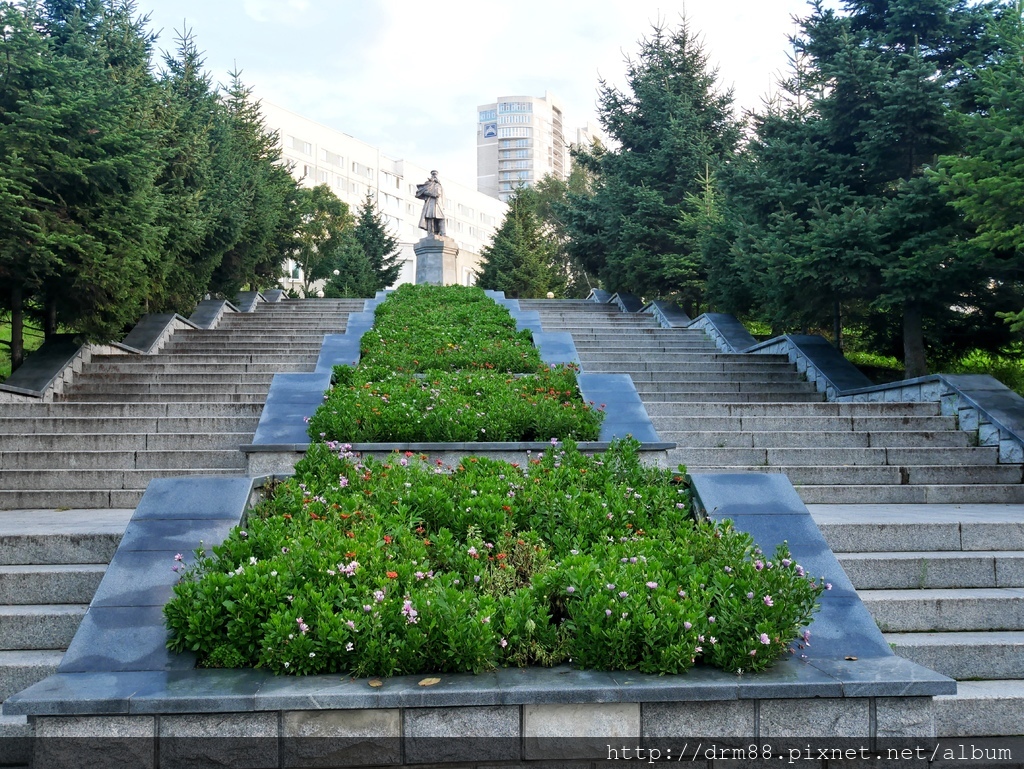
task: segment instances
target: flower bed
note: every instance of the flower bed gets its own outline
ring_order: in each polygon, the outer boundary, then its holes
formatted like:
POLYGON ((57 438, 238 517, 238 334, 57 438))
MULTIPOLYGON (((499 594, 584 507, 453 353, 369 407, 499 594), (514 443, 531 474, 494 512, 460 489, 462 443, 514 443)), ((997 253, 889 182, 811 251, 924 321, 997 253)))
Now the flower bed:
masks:
POLYGON ((507 310, 493 302, 479 289, 457 286, 405 286, 396 291, 376 309, 374 327, 361 338, 361 358, 358 367, 335 367, 333 386, 310 421, 308 433, 314 439, 357 442, 506 441, 546 440, 552 437, 592 440, 598 438, 602 413, 594 404, 584 403, 579 395, 574 368, 566 366, 550 368, 543 365, 528 332, 518 332, 507 310))
POLYGON ((553 664, 569 659, 578 667, 679 674, 700 661, 732 671, 764 669, 801 639, 800 631, 809 621, 823 584, 808 578, 783 548, 767 557, 744 535, 725 525, 694 521, 683 477, 640 464, 635 441, 617 443, 604 455, 585 457, 570 442, 514 464, 469 457, 455 468, 440 467, 425 456, 395 455, 387 461, 361 460, 342 445, 313 444, 291 479, 283 482, 251 513, 247 524, 184 573, 165 612, 172 634, 171 649, 196 651, 205 666, 258 666, 282 673, 342 673, 360 676, 485 670, 497 665, 553 664))

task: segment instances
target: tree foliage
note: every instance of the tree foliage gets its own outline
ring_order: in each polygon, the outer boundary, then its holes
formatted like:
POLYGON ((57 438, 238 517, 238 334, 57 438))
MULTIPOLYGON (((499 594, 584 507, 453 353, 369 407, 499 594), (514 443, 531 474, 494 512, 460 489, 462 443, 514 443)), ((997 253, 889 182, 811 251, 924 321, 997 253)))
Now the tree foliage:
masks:
POLYGON ((650 36, 641 41, 638 56, 627 60, 627 91, 622 91, 601 80, 599 90, 599 120, 616 147, 576 152, 576 161, 596 176, 592 191, 568 194, 564 221, 573 241, 570 251, 586 269, 597 274, 608 288, 656 296, 676 295, 697 303, 702 299, 705 268, 700 244, 692 237, 691 224, 683 220, 695 197, 701 197, 708 179, 730 156, 740 134, 731 112, 732 94, 716 90, 716 71, 711 68, 701 42, 684 19, 675 30, 655 25, 650 36))
POLYGON ((755 309, 776 328, 820 323, 830 316, 838 342, 845 313, 872 331, 879 347, 900 338, 908 376, 926 373, 926 336, 936 357, 979 342, 978 329, 992 329, 991 265, 972 241, 970 227, 947 202, 942 189, 929 172, 939 155, 958 151, 962 138, 957 115, 974 107, 980 90, 971 63, 987 63, 996 47, 991 28, 998 9, 994 4, 970 4, 963 0, 844 0, 840 13, 815 1, 794 42, 793 68, 777 99, 752 120, 753 136, 725 178, 731 246, 712 278, 712 294, 728 310, 755 309))
POLYGON ((548 235, 538 213, 540 197, 534 189, 522 186, 509 199, 507 212, 492 241, 481 253, 481 268, 477 277, 477 285, 486 289, 502 291, 510 298, 544 298, 548 292, 563 296, 567 280, 564 264, 559 258, 558 244, 548 235))
POLYGON ((154 37, 130 0, 31 0, 0 3, 0 208, 0 311, 10 312, 12 323, 11 356, 14 369, 23 361, 22 328, 26 313, 37 315, 48 335, 61 326, 93 341, 115 339, 146 310, 171 309, 187 313, 204 293, 273 281, 282 247, 295 233, 295 183, 277 161, 276 138, 264 129, 256 106, 236 75, 226 94, 213 87, 191 34, 182 33, 159 73, 152 65, 154 37))

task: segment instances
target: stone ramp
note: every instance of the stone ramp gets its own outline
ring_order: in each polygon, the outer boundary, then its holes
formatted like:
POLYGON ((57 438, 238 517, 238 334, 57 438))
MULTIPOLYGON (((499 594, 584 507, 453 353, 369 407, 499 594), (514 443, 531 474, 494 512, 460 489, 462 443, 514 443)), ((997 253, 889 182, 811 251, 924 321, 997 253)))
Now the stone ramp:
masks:
POLYGON ((1020 735, 1024 729, 1024 505, 809 505, 809 510, 895 653, 958 680, 958 694, 935 697, 937 734, 950 737, 1020 735))

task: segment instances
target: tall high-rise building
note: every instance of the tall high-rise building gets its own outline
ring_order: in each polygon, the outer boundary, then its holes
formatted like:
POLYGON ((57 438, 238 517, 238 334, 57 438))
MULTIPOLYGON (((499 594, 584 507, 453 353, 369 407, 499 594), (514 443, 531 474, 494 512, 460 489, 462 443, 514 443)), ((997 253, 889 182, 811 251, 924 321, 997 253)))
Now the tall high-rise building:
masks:
POLYGON ((477 190, 505 202, 519 186, 532 186, 548 173, 564 179, 569 173, 569 157, 561 106, 549 92, 543 97, 521 96, 502 96, 496 102, 478 106, 477 147, 477 190))
MULTIPOLYGON (((427 233, 417 227, 424 203, 415 198, 416 186, 428 179, 430 168, 410 161, 389 157, 379 148, 263 100, 262 113, 267 127, 278 132, 283 161, 288 163, 294 175, 306 186, 325 184, 355 212, 370 193, 379 211, 401 244, 403 267, 396 284, 415 281, 417 259, 412 245, 427 233)), ((445 168, 439 168, 440 178, 445 194, 446 234, 455 240, 459 248, 456 267, 458 283, 474 284, 479 265, 481 249, 490 242, 493 233, 504 217, 506 205, 445 175, 445 168)), ((296 264, 288 263, 286 268, 295 277, 284 281, 286 288, 299 288, 302 282, 296 264)))

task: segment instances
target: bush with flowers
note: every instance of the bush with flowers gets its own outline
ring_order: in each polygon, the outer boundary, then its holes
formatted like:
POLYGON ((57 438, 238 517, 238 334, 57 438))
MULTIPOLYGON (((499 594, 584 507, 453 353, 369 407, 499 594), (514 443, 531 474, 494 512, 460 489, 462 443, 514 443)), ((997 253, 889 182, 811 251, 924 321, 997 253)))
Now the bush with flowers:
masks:
POLYGON ((336 366, 331 389, 309 423, 309 435, 315 439, 367 442, 537 441, 555 436, 583 440, 597 439, 603 415, 599 408, 581 401, 574 366, 544 367, 528 331, 518 332, 508 311, 487 297, 481 289, 459 286, 403 285, 376 309, 374 326, 361 337, 361 359, 357 368, 336 366))
POLYGON ((794 646, 808 642, 805 632, 824 582, 807 577, 783 546, 769 556, 729 525, 694 519, 684 476, 641 464, 636 441, 617 441, 604 455, 584 456, 570 440, 512 464, 473 456, 450 468, 409 452, 378 461, 355 456, 347 445, 314 443, 291 479, 280 482, 225 541, 184 569, 165 611, 174 651, 193 650, 205 666, 263 667, 282 674, 341 673, 357 676, 383 676, 429 672, 478 672, 499 665, 550 665, 566 660, 581 668, 634 669, 651 673, 681 673, 699 662, 735 672, 763 670, 794 646))

